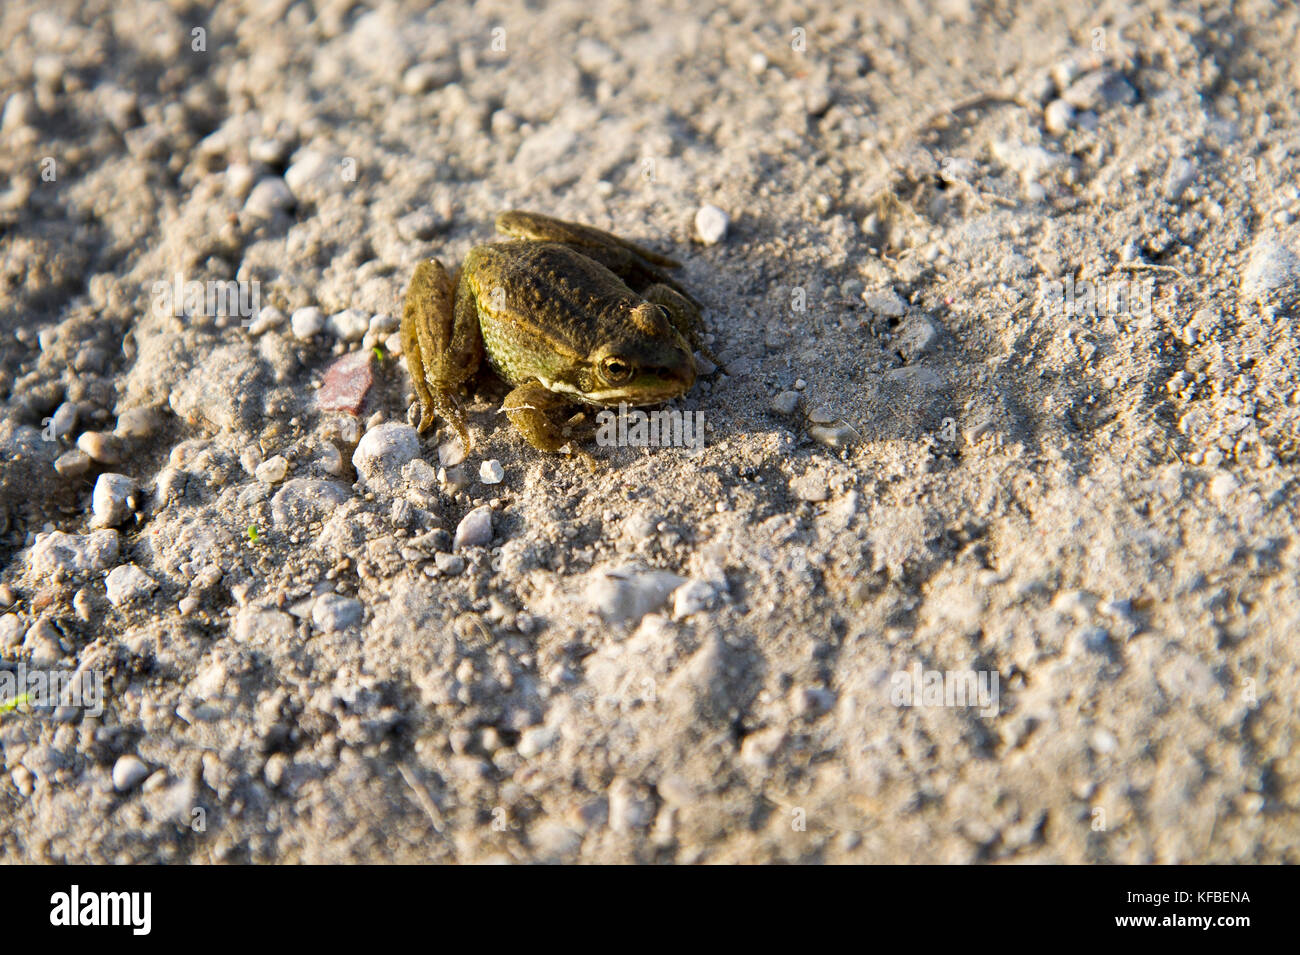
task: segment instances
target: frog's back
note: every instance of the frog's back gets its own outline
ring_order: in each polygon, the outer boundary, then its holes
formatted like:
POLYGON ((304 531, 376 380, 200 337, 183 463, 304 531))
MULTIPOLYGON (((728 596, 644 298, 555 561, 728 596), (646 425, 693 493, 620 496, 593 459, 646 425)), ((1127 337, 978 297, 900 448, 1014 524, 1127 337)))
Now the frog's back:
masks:
POLYGON ((477 304, 480 326, 490 359, 499 372, 511 383, 556 375, 558 367, 583 358, 606 337, 611 316, 625 313, 640 301, 613 273, 567 246, 524 240, 474 247, 466 258, 463 275, 477 304))

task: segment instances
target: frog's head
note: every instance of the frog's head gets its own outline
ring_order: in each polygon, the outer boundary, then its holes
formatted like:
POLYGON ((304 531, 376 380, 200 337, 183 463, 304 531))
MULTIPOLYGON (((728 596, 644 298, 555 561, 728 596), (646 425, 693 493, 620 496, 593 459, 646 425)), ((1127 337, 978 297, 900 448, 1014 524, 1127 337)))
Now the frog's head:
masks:
POLYGON ((663 306, 641 301, 631 308, 625 321, 609 324, 610 332, 587 356, 578 379, 578 388, 584 400, 597 405, 613 406, 623 402, 632 405, 648 405, 663 402, 685 394, 692 386, 696 377, 696 365, 689 345, 673 325, 668 310, 663 306))

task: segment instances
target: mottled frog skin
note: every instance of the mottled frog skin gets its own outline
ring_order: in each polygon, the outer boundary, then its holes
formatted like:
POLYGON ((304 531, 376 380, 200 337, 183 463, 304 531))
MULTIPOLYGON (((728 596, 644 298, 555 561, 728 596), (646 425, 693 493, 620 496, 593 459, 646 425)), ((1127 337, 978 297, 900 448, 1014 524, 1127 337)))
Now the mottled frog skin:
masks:
POLYGON ((545 452, 559 452, 567 444, 556 415, 577 403, 599 406, 656 404, 686 394, 697 376, 693 351, 709 354, 701 342, 701 306, 662 270, 680 267, 677 262, 601 230, 529 212, 511 211, 497 216, 497 229, 514 239, 471 249, 455 281, 437 259, 418 264, 407 293, 401 327, 404 355, 422 407, 421 433, 440 416, 458 433, 467 451, 472 445, 458 396, 463 386, 478 372, 484 356, 500 377, 513 386, 501 408, 532 445, 545 452))

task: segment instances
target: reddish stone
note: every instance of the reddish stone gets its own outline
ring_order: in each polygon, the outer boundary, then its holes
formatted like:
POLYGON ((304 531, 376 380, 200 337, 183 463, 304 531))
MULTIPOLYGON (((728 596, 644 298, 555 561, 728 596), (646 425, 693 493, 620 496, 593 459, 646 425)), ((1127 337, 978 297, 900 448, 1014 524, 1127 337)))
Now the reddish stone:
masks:
POLYGON ((371 367, 372 356, 368 349, 347 353, 338 359, 327 369, 322 385, 317 394, 318 406, 325 411, 344 411, 356 415, 360 413, 368 391, 374 382, 371 367))

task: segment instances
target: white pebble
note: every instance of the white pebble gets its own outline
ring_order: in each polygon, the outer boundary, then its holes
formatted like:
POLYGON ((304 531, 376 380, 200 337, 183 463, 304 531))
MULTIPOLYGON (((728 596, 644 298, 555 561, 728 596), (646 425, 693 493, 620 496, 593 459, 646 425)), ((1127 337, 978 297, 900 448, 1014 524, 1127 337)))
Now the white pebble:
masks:
POLYGON ((719 207, 705 204, 699 208, 695 217, 695 226, 697 234, 704 243, 710 245, 718 243, 726 236, 729 226, 729 215, 719 207))
POLYGON ((313 307, 306 307, 294 311, 290 319, 292 331, 295 337, 300 340, 308 340, 320 333, 324 326, 325 316, 319 308, 313 307))
POLYGON ((149 771, 146 765, 136 756, 128 754, 121 757, 115 762, 112 771, 112 782, 115 789, 119 792, 125 792, 134 788, 148 776, 149 771))
POLYGON ((370 325, 370 321, 365 314, 355 309, 346 309, 331 316, 329 320, 330 329, 335 336, 346 341, 358 341, 364 337, 370 325))
POLYGON ((135 483, 129 476, 113 473, 102 473, 97 480, 92 496, 92 527, 97 528, 115 527, 122 523, 132 512, 132 496, 136 489, 135 483))
POLYGON ((417 431, 408 425, 391 422, 378 425, 366 432, 358 444, 352 459, 353 465, 364 482, 381 490, 393 490, 402 480, 402 467, 419 455, 419 441, 417 431))
POLYGON ((157 589, 157 583, 146 573, 134 564, 125 564, 115 568, 106 575, 105 584, 108 599, 114 607, 120 607, 147 596, 157 589))
POLYGON ((262 483, 271 484, 279 483, 287 477, 288 471, 288 462, 282 455, 276 455, 255 466, 254 477, 262 483))
POLYGON ((496 458, 482 462, 480 469, 480 480, 485 484, 498 484, 504 479, 504 468, 496 458))
POLYGON ((292 207, 295 201, 292 193, 283 179, 278 177, 267 177, 256 183, 244 205, 244 212, 260 218, 269 219, 274 217, 276 213, 283 212, 292 207))

